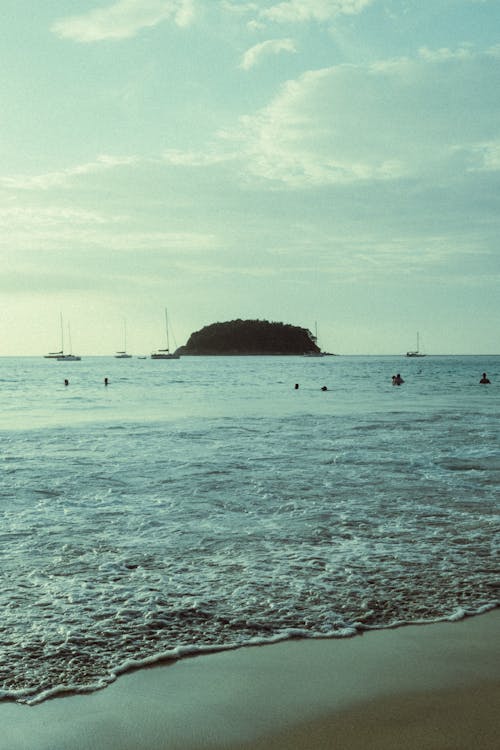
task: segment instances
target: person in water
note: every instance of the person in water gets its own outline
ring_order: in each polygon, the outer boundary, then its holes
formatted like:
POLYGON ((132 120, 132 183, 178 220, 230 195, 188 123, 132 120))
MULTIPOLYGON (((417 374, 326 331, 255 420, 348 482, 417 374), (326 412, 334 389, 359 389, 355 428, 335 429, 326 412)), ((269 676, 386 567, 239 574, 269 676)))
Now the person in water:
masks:
POLYGON ((479 382, 481 384, 490 384, 491 382, 488 378, 486 373, 484 372, 483 371, 482 377, 479 382))
POLYGON ((328 390, 327 386, 323 385, 325 386, 322 386, 321 390, 323 391, 327 391, 328 390))
POLYGON ((295 390, 299 389, 299 385, 297 382, 294 387, 294 389, 297 389, 295 390))
POLYGON ((69 385, 69 380, 67 379, 64 380, 64 385, 67 386, 69 385))
POLYGON ((405 382, 404 380, 399 373, 398 374, 392 377, 392 384, 398 386, 404 383, 405 382))
POLYGON ((106 387, 109 383, 109 381, 107 377, 105 377, 104 380, 104 384, 106 387))

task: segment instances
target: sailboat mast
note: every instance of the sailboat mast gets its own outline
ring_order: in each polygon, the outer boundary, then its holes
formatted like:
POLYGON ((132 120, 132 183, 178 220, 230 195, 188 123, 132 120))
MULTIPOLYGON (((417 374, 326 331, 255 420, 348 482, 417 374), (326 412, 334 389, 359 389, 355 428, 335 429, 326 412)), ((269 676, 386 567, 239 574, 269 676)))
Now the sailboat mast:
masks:
POLYGON ((61 353, 64 353, 64 329, 62 311, 60 314, 60 318, 61 338, 61 353))
POLYGON ((168 312, 166 307, 165 309, 165 316, 166 336, 166 347, 168 353, 169 351, 169 339, 168 320, 168 312))

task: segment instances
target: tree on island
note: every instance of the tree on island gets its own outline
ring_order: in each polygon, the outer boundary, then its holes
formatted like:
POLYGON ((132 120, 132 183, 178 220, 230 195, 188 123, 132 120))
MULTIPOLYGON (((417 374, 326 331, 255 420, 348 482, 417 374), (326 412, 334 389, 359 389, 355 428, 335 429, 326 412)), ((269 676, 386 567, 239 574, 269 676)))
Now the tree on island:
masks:
POLYGON ((178 350, 182 355, 264 355, 268 354, 279 355, 291 355, 314 354, 321 353, 313 335, 308 329, 278 322, 271 322, 264 320, 244 320, 239 319, 227 322, 220 322, 209 325, 196 332, 192 333, 186 345, 178 350))

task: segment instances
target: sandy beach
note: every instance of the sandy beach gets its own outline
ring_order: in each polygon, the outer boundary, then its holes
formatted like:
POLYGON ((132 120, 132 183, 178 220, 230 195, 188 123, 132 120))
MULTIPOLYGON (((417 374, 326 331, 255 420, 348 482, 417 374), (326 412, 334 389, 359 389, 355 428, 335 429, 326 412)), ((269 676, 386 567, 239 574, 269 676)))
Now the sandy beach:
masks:
POLYGON ((9 703, 0 704, 0 750, 183 750, 220 749, 265 750, 337 748, 341 750, 411 748, 422 750, 495 750, 500 732, 500 609, 458 622, 406 627, 374 632, 344 640, 300 640, 259 647, 251 647, 199 656, 123 675, 106 689, 90 694, 59 697, 31 707, 9 703))

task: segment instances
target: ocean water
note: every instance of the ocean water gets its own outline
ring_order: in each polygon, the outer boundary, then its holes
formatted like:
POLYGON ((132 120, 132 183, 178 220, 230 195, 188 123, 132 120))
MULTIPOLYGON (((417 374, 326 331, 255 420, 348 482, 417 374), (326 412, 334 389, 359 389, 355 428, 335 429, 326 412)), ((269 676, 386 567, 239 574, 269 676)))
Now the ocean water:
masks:
POLYGON ((98 358, 66 363, 34 358, 0 358, 1 501, 0 506, 0 699, 32 703, 65 691, 86 691, 103 687, 129 668, 197 652, 295 637, 344 637, 406 623, 457 619, 499 606, 498 573, 500 470, 500 357, 324 357, 187 357, 174 361, 98 358), (394 388, 390 376, 401 371, 405 384, 394 388), (484 369, 493 383, 487 387, 477 384, 484 369))

